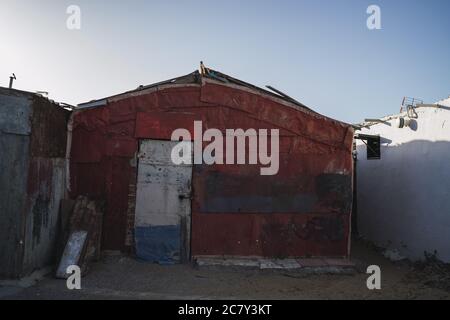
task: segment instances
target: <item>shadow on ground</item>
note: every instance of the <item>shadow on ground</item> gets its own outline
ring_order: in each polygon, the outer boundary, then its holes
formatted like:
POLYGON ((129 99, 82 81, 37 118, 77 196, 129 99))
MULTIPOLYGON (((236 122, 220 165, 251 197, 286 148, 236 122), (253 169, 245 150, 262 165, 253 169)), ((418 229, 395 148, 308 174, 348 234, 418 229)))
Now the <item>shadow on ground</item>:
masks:
POLYGON ((393 263, 384 258, 376 249, 360 241, 354 241, 352 259, 357 265, 358 272, 351 275, 345 274, 312 274, 299 271, 249 269, 241 268, 213 267, 194 267, 190 265, 161 266, 154 264, 142 263, 127 257, 106 257, 100 262, 93 265, 88 275, 82 279, 82 290, 71 291, 67 289, 65 281, 47 278, 30 288, 22 288, 4 287, 0 288, 0 299, 196 299, 398 299, 450 299, 450 292, 430 284, 423 272, 406 263, 393 263), (366 288, 366 281, 368 276, 365 272, 366 266, 375 264, 381 267, 381 290, 371 291, 366 288))

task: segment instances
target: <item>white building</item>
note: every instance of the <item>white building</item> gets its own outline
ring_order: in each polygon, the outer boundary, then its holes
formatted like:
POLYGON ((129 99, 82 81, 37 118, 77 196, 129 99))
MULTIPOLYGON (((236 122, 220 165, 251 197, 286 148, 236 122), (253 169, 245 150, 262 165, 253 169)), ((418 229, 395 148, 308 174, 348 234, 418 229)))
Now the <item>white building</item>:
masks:
POLYGON ((431 253, 436 252, 439 259, 450 263, 450 97, 431 105, 406 103, 399 114, 365 122, 359 132, 364 140, 357 139, 357 176, 356 181, 358 230, 361 236, 390 251, 412 260, 424 259, 424 252, 431 253), (379 136, 379 159, 367 159, 378 157, 377 138, 362 135, 379 136))

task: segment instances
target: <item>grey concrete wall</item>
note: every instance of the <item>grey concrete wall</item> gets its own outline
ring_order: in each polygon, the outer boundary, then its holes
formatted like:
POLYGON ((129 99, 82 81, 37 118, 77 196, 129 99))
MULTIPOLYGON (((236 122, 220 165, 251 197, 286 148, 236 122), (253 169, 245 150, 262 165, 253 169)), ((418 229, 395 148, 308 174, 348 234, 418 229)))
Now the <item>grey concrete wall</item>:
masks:
POLYGON ((362 236, 409 259, 416 260, 424 258, 424 252, 432 253, 436 251, 439 259, 450 263, 450 112, 448 108, 421 107, 416 109, 418 118, 414 119, 410 127, 398 128, 394 119, 373 126, 368 129, 363 129, 362 133, 381 136, 381 160, 366 160, 366 146, 361 142, 356 143, 358 156, 357 170, 358 229, 362 236))

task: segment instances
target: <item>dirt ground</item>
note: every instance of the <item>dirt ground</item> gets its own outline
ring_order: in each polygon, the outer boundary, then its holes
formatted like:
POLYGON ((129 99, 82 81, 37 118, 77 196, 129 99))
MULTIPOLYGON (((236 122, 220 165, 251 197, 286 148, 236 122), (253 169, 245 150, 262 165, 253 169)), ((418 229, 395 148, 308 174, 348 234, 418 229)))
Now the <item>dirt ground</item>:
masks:
POLYGON ((82 279, 82 290, 67 290, 65 281, 49 277, 28 288, 8 287, 0 287, 0 299, 196 299, 373 299, 450 299, 450 273, 447 266, 413 265, 405 262, 393 263, 386 259, 374 248, 359 241, 353 243, 352 261, 356 263, 358 271, 353 274, 309 274, 300 271, 268 270, 222 267, 197 267, 190 265, 182 265, 164 266, 139 262, 129 257, 109 256, 93 265, 88 275, 82 279), (367 275, 365 271, 366 265, 379 265, 381 269, 381 290, 368 290, 366 286, 367 275))

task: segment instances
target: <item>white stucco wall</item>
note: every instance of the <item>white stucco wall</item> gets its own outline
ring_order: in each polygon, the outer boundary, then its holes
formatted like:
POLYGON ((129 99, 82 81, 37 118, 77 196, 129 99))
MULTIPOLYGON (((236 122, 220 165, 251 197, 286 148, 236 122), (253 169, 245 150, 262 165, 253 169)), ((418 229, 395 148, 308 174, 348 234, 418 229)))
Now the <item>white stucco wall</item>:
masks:
POLYGON ((450 263, 450 104, 448 108, 426 107, 416 108, 418 118, 413 120, 411 127, 397 128, 395 119, 374 125, 367 129, 362 129, 359 133, 381 136, 381 160, 367 160, 366 145, 357 140, 357 184, 358 228, 361 235, 382 247, 396 250, 402 255, 410 259, 415 260, 423 258, 425 251, 432 253, 436 250, 439 259, 450 263))

